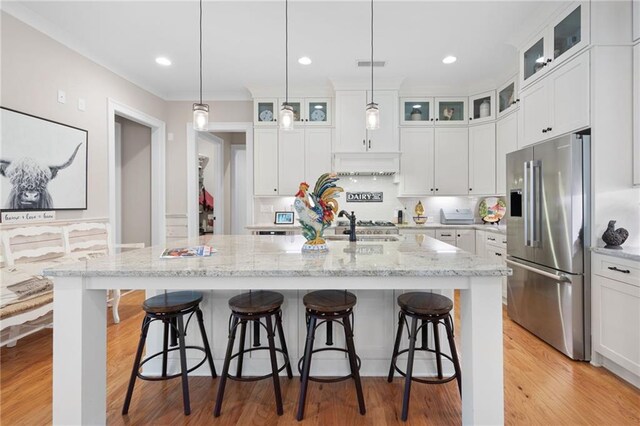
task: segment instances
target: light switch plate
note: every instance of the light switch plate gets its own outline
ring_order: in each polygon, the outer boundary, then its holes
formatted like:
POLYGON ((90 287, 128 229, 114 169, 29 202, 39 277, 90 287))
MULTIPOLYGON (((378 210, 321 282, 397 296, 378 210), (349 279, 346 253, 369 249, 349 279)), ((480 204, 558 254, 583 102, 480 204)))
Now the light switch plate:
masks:
POLYGON ((63 104, 66 103, 66 93, 62 90, 58 90, 57 98, 58 102, 63 104))
POLYGON ((85 99, 81 98, 79 98, 78 101, 78 110, 81 111, 85 111, 86 109, 86 103, 85 99))
POLYGON ((169 141, 173 141, 174 139, 174 134, 171 132, 170 131, 167 135, 168 142, 169 141))

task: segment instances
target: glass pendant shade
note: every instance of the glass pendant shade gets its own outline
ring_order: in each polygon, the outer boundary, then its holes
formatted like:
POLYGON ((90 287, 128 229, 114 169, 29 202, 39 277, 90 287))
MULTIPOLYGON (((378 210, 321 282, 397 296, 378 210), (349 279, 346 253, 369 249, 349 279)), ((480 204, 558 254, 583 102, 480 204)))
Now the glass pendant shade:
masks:
POLYGON ((280 111, 280 128, 283 130, 292 130, 294 121, 294 111, 292 106, 284 103, 280 111))
POLYGON ((374 103, 368 103, 366 109, 366 130, 374 130, 379 128, 380 124, 380 113, 378 108, 378 104, 374 103))
POLYGON ((193 126, 196 131, 204 131, 208 130, 208 125, 209 119, 208 114, 209 110, 209 106, 205 104, 201 104, 195 103, 193 106, 193 126))

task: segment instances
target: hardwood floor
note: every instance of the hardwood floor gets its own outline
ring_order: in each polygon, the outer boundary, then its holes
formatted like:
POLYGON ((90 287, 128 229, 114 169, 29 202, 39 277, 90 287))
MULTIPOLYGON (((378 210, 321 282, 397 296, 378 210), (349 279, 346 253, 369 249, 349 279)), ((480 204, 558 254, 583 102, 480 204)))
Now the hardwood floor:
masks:
MULTIPOLYGON (((640 425, 640 391, 603 369, 594 367, 587 363, 571 361, 509 320, 504 313, 505 398, 505 423, 511 425, 640 425)), ((299 380, 281 379, 285 414, 279 418, 275 413, 271 382, 267 380, 253 383, 231 382, 227 388, 221 417, 214 420, 212 414, 218 379, 194 376, 190 381, 192 415, 186 417, 182 412, 180 381, 156 382, 138 381, 129 415, 123 417, 120 413, 139 332, 143 292, 135 292, 122 298, 120 308, 121 324, 108 326, 108 384, 107 419, 109 424, 120 425, 151 424, 250 424, 273 425, 297 424, 295 414, 299 380)), ((19 341, 16 347, 0 349, 0 425, 41 425, 51 423, 52 347, 52 332, 45 330, 19 341)), ((384 378, 364 378, 363 383, 367 408, 367 416, 359 416, 353 385, 350 381, 326 385, 315 383, 310 384, 304 424, 319 425, 376 425, 399 424, 402 384, 399 378, 389 385, 384 378)), ((416 383, 412 388, 409 425, 430 425, 461 424, 460 401, 455 382, 442 385, 423 385, 416 383)))

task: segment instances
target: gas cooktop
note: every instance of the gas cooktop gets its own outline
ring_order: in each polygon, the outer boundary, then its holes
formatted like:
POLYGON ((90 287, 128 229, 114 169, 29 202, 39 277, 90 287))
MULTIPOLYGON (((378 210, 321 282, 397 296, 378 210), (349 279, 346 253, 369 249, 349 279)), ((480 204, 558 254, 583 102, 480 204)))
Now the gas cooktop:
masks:
MULTIPOLYGON (((364 227, 393 227, 397 226, 393 223, 388 221, 380 221, 362 220, 358 220, 356 223, 357 226, 364 227)), ((340 220, 337 222, 337 226, 344 227, 348 227, 350 222, 340 220)))

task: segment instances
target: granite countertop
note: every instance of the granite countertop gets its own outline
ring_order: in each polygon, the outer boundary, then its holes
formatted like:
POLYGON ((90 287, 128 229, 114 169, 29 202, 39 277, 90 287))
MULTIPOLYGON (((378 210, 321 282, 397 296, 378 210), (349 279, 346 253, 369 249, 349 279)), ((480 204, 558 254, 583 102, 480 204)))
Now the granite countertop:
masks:
POLYGON ((632 247, 634 246, 626 247, 622 246, 622 249, 609 249, 602 247, 591 247, 592 252, 599 254, 631 260, 640 262, 640 247, 632 247))
MULTIPOLYGON (((504 235, 506 235, 507 226, 505 225, 475 224, 467 225, 448 225, 437 223, 428 223, 421 225, 409 224, 395 225, 399 230, 406 229, 473 229, 497 233, 504 235)), ((246 226, 246 229, 251 230, 296 230, 301 229, 301 226, 296 224, 286 225, 264 224, 258 224, 256 225, 252 225, 246 226)), ((373 226, 371 227, 367 227, 367 229, 376 229, 377 227, 373 226)), ((331 228, 335 228, 335 223, 331 228)))
POLYGON ((57 266, 44 271, 45 276, 156 277, 309 277, 338 276, 343 277, 366 276, 506 276, 511 274, 510 268, 468 253, 433 238, 421 235, 399 236, 396 241, 364 241, 352 243, 345 241, 328 241, 330 251, 323 253, 300 253, 305 239, 299 235, 281 236, 214 235, 188 241, 184 240, 185 245, 209 244, 217 250, 211 257, 167 259, 158 258, 165 247, 155 246, 85 261, 57 266))

